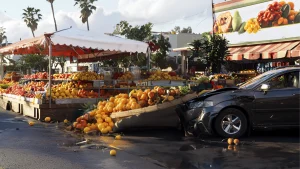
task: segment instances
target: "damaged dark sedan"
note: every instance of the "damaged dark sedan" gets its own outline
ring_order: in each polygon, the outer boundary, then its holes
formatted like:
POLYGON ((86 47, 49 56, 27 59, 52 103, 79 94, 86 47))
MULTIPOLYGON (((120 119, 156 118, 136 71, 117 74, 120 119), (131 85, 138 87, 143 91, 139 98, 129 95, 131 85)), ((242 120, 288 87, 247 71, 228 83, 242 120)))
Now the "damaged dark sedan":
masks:
POLYGON ((287 67, 269 71, 258 76, 243 84, 239 87, 233 88, 226 88, 206 93, 183 104, 177 106, 176 111, 180 119, 182 128, 185 134, 185 135, 214 134, 224 137, 232 137, 237 138, 256 128, 283 127, 299 127, 300 101, 300 88, 299 79, 300 67, 287 67))

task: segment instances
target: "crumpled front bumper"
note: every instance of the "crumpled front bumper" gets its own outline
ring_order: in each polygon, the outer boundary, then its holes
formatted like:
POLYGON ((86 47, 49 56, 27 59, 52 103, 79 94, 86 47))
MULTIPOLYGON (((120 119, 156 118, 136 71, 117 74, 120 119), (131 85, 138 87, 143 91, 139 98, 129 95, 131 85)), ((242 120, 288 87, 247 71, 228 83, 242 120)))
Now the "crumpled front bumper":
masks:
POLYGON ((185 129, 191 130, 188 132, 197 133, 197 135, 206 134, 210 135, 213 134, 212 128, 211 125, 212 122, 211 113, 210 111, 212 111, 211 108, 201 108, 189 109, 185 107, 183 105, 177 106, 176 111, 178 115, 180 118, 182 124, 184 125, 185 129))

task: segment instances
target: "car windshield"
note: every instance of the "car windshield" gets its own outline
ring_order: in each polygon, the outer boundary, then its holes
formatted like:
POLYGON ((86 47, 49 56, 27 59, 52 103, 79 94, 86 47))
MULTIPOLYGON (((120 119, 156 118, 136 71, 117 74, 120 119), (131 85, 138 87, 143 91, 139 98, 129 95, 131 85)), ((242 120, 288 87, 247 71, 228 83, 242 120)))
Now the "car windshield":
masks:
POLYGON ((259 75, 251 79, 243 84, 238 88, 242 89, 251 89, 258 84, 264 81, 275 74, 275 70, 271 70, 273 71, 269 71, 259 75))

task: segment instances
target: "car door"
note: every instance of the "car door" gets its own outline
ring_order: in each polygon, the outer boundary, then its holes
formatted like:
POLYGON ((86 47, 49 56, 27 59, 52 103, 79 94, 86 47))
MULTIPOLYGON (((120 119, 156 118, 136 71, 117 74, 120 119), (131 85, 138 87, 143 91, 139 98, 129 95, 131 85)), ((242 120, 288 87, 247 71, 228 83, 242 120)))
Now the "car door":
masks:
POLYGON ((293 94, 297 89, 289 86, 289 80, 290 72, 275 77, 268 80, 264 84, 270 85, 270 89, 268 91, 264 92, 260 90, 260 86, 254 93, 254 107, 253 111, 254 119, 254 123, 257 125, 290 125, 296 122, 294 118, 299 119, 296 113, 297 105, 291 100, 297 96, 293 94))
POLYGON ((299 118, 300 120, 300 92, 300 88, 295 89, 291 90, 291 93, 292 97, 290 101, 291 103, 291 108, 289 114, 286 114, 289 122, 290 122, 290 125, 298 125, 296 126, 300 125, 299 118))

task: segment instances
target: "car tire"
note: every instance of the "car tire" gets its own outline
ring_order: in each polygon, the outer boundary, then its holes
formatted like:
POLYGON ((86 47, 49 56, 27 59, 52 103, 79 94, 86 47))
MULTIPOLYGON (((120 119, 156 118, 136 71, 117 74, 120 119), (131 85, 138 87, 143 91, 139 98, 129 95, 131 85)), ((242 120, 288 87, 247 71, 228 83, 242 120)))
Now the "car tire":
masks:
POLYGON ((237 109, 233 108, 230 108, 223 110, 216 118, 214 125, 215 130, 217 133, 219 135, 223 137, 230 138, 238 138, 242 136, 246 133, 248 126, 247 118, 246 117, 243 112, 237 109))

